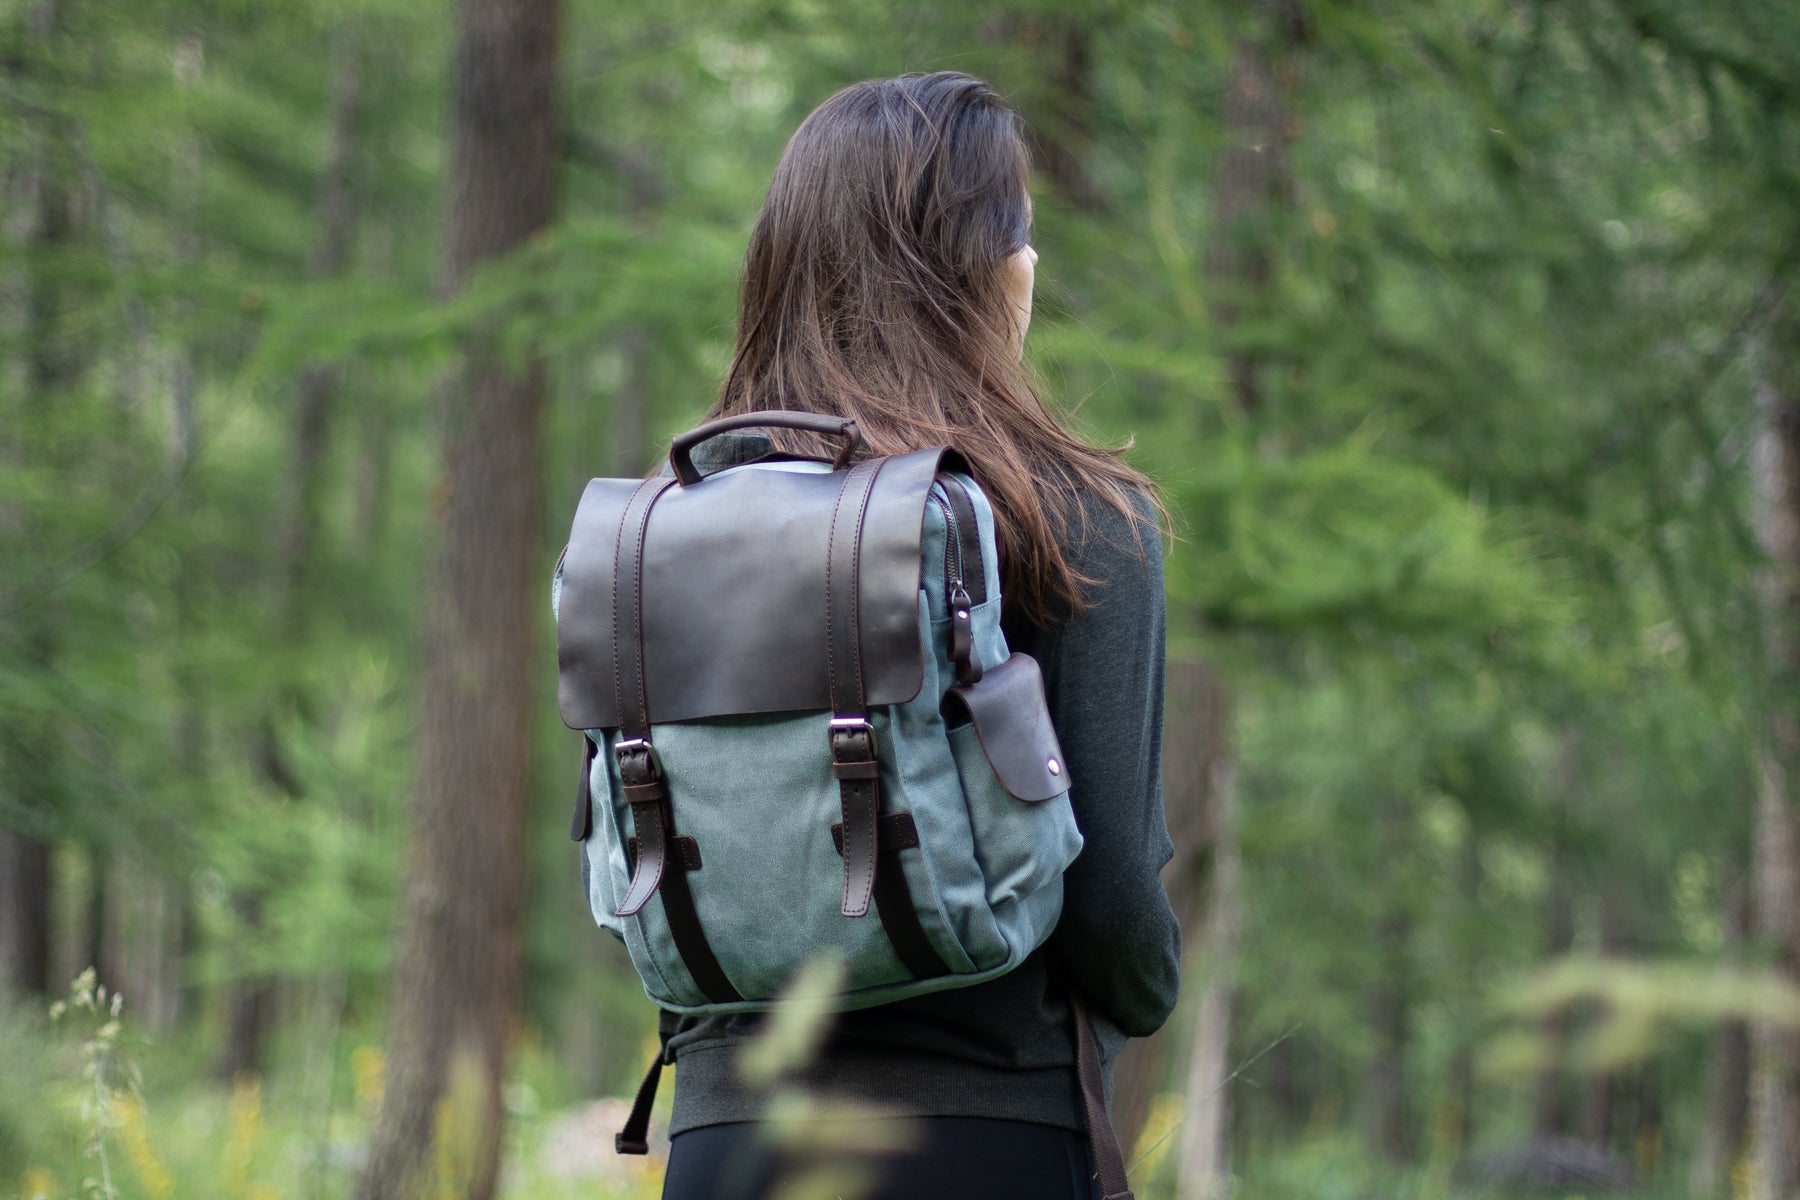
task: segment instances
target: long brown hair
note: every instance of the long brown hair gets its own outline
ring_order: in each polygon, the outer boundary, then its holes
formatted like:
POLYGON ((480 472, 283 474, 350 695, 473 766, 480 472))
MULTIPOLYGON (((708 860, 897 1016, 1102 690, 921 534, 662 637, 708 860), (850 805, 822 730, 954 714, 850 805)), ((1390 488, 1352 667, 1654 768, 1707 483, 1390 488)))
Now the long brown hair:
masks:
MULTIPOLYGON (((1141 490, 1162 511, 1148 482, 1119 458, 1122 451, 1089 445, 1064 429, 1048 411, 1018 362, 1016 313, 1007 289, 1006 261, 1029 242, 1028 154, 1015 112, 981 79, 942 71, 860 83, 832 95, 803 121, 780 159, 745 257, 735 354, 712 417, 784 408, 853 417, 872 453, 885 455, 945 444, 962 453, 995 507, 1009 607, 1039 622, 1082 607, 1084 578, 1075 572, 1062 548, 1084 490, 1139 522, 1131 493, 1141 490)), ((816 452, 807 435, 781 434, 783 448, 816 452)))

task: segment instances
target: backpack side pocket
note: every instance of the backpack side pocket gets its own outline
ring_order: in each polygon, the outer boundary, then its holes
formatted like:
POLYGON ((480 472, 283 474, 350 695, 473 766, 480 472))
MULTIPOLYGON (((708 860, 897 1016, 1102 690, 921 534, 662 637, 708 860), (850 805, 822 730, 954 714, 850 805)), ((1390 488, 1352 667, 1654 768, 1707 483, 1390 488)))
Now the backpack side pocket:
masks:
POLYGON ((1061 875, 1079 852, 1083 843, 1070 805, 1067 771, 1048 713, 1041 673, 1034 658, 1016 652, 973 684, 950 688, 945 707, 961 707, 970 720, 950 733, 991 907, 1011 955, 1021 958, 1047 937, 1061 911, 1061 875))

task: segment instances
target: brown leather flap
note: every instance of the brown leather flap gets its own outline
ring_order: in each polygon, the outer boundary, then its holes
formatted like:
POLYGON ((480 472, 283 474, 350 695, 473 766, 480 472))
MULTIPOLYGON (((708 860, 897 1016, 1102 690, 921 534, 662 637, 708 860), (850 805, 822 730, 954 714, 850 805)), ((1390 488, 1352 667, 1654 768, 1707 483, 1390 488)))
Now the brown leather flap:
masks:
MULTIPOLYGON (((688 486, 672 486, 656 500, 646 527, 641 584, 648 720, 666 722, 727 715, 823 709, 830 707, 826 585, 830 530, 843 473, 753 467, 722 472, 688 486)), ((924 678, 919 616, 923 516, 929 488, 947 451, 933 448, 883 460, 871 493, 861 535, 857 620, 867 703, 901 704, 916 695, 924 678)), ((559 711, 573 729, 616 728, 620 720, 619 680, 615 679, 615 606, 631 595, 631 586, 615 587, 614 566, 623 510, 639 479, 591 480, 579 506, 564 561, 558 623, 559 711)))
POLYGON ((975 684, 952 687, 949 694, 966 708, 984 753, 1003 787, 1016 799, 1030 803, 1046 801, 1069 790, 1068 769, 1048 713, 1041 670, 1032 656, 1014 652, 1001 666, 988 670, 975 684))

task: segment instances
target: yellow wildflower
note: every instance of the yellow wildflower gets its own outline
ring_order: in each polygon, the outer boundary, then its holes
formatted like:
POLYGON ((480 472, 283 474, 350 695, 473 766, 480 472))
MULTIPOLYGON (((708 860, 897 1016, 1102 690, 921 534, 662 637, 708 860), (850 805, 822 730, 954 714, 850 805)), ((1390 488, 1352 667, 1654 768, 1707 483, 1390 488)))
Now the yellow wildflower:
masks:
POLYGON ((113 1104, 125 1152, 146 1192, 154 1200, 167 1200, 175 1194, 175 1183, 170 1169, 156 1152, 149 1136, 145 1108, 140 1097, 128 1092, 114 1093, 113 1104))
POLYGON ((256 1075, 246 1072, 236 1076, 229 1108, 229 1119, 222 1161, 222 1171, 225 1195, 231 1197, 245 1197, 249 1186, 248 1177, 261 1132, 260 1081, 256 1075))

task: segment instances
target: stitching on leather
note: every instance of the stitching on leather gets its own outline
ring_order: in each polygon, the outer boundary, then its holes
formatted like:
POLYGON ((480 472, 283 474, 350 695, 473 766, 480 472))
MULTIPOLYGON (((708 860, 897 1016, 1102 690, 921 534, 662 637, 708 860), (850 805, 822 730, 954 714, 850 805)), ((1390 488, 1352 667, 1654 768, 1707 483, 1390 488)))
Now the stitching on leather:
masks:
POLYGON ((834 710, 833 716, 840 715, 837 711, 838 692, 835 659, 835 645, 833 617, 836 605, 833 600, 833 571, 836 555, 836 529, 838 517, 842 509, 844 497, 854 471, 846 473, 833 507, 832 518, 828 533, 826 573, 826 626, 828 669, 828 683, 831 694, 830 701, 834 710))
POLYGON ((629 522, 632 505, 649 481, 635 489, 622 514, 616 535, 612 579, 613 673, 615 704, 615 713, 623 720, 623 706, 619 644, 619 568, 623 547, 624 531, 629 522))
POLYGON ((853 789, 840 787, 840 813, 845 831, 845 843, 843 885, 840 909, 848 909, 852 889, 851 876, 852 857, 850 852, 849 835, 852 824, 850 808, 853 789))
POLYGON ((647 536, 647 521, 655 501, 667 487, 667 483, 659 485, 646 500, 644 513, 638 524, 635 566, 635 610, 633 623, 637 649, 633 659, 635 668, 640 716, 647 734, 650 725, 647 700, 646 666, 643 661, 642 588, 644 549, 647 536))
POLYGON ((869 472, 867 485, 861 488, 852 547, 852 576, 850 598, 851 632, 854 643, 852 650, 853 677, 859 705, 864 703, 865 688, 863 682, 862 660, 860 638, 860 554, 863 530, 874 484, 884 460, 877 460, 874 469, 869 472))
MULTIPOLYGON (((641 801, 629 803, 639 848, 632 876, 632 884, 636 884, 638 880, 653 877, 660 885, 662 870, 666 864, 665 833, 658 806, 641 801), (640 805, 654 811, 655 819, 646 822, 639 820, 640 805), (651 847, 650 827, 656 830, 656 854, 647 853, 651 847)), ((655 889, 651 889, 640 904, 638 916, 647 907, 655 889)), ((626 900, 630 900, 637 890, 634 886, 628 889, 626 900)), ((622 902, 621 908, 630 907, 622 902)))
MULTIPOLYGON (((860 485, 852 546, 850 593, 850 624, 852 677, 859 707, 866 708, 862 675, 859 614, 860 586, 860 555, 862 530, 875 480, 880 468, 880 459, 874 468, 867 473, 866 482, 860 485)), ((880 811, 880 792, 878 778, 859 782, 858 792, 867 787, 867 795, 861 801, 866 813, 873 810, 864 840, 867 849, 857 883, 858 892, 872 891, 878 850, 878 832, 876 827, 880 811)), ((846 840, 850 828, 846 816, 846 840)))

